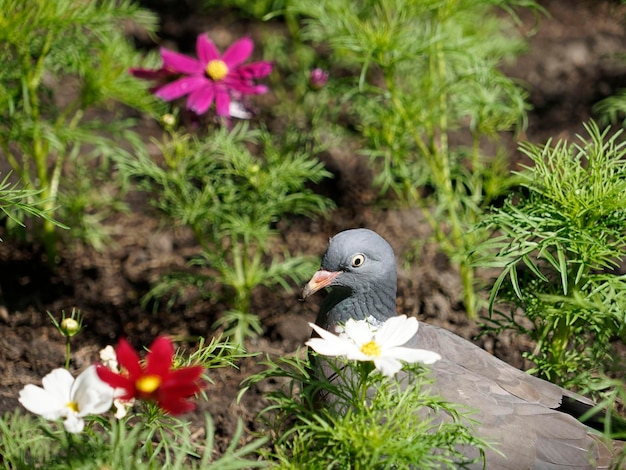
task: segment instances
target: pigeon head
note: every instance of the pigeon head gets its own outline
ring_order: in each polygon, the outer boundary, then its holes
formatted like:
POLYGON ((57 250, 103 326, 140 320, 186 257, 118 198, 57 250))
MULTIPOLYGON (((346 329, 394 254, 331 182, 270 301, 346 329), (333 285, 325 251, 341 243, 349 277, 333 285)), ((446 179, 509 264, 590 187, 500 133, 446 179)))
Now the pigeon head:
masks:
POLYGON ((330 288, 330 292, 322 305, 317 323, 324 328, 333 327, 350 319, 360 320, 373 316, 378 320, 383 321, 396 314, 395 307, 397 280, 396 264, 393 249, 381 236, 368 229, 354 229, 341 232, 330 239, 328 247, 322 258, 321 267, 314 275, 304 289, 303 296, 305 298, 324 288, 330 288))

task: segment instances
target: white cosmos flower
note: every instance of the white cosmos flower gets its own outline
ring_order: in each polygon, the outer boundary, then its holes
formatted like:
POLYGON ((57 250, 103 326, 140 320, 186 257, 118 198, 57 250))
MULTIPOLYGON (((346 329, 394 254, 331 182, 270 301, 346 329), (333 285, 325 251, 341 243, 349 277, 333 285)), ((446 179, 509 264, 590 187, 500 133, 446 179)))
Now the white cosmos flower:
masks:
POLYGON ((431 364, 442 358, 440 355, 432 351, 403 346, 418 332, 418 321, 415 317, 408 318, 404 315, 389 318, 379 327, 364 320, 356 321, 350 318, 345 324, 341 333, 336 335, 312 323, 308 324, 319 334, 320 338, 313 338, 305 343, 319 353, 326 356, 345 356, 348 360, 373 361, 376 368, 385 375, 391 377, 397 373, 402 367, 403 362, 411 363, 420 362, 426 364, 431 364))
POLYGON ((25 386, 19 393, 19 402, 28 410, 49 420, 65 419, 64 424, 66 431, 73 433, 80 433, 84 428, 83 416, 103 413, 110 409, 113 399, 113 389, 99 379, 94 366, 90 366, 75 379, 66 369, 60 368, 53 370, 42 379, 43 388, 30 384, 25 386))

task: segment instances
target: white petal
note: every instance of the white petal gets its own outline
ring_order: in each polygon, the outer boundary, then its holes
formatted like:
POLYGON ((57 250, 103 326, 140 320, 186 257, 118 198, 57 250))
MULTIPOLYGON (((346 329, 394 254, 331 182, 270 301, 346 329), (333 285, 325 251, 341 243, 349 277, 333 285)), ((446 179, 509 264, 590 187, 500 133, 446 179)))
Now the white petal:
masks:
POLYGON ((19 393, 19 402, 30 412, 40 415, 49 420, 55 420, 67 415, 70 409, 66 407, 67 401, 60 401, 57 396, 52 394, 40 387, 30 384, 24 387, 19 393))
POLYGON ((441 359, 441 356, 437 353, 432 351, 421 349, 397 347, 388 350, 383 353, 385 357, 391 357, 406 362, 411 363, 420 362, 426 364, 431 364, 441 359))
POLYGON ((368 322, 364 321, 356 321, 350 318, 345 325, 345 333, 353 342, 359 346, 372 340, 374 334, 372 328, 368 322))
POLYGON ((318 333, 321 338, 313 338, 307 341, 305 344, 321 354, 328 356, 342 356, 347 354, 355 349, 358 349, 356 345, 350 340, 335 335, 314 324, 310 323, 308 324, 318 333))
POLYGON ((392 317, 385 321, 382 327, 376 332, 376 339, 384 348, 389 347, 402 346, 416 334, 418 329, 418 320, 414 317, 407 318, 404 314, 399 316, 392 317))
POLYGON ((114 389, 100 380, 96 372, 95 366, 90 366, 77 377, 72 388, 71 395, 72 401, 77 403, 80 417, 90 414, 100 414, 109 410, 111 407, 113 400, 114 389))
POLYGON ((350 353, 356 346, 346 341, 336 337, 332 338, 313 338, 307 341, 305 344, 321 354, 327 356, 344 356, 350 353))
POLYGON ((79 433, 83 431, 85 425, 84 420, 75 413, 70 413, 64 422, 64 427, 67 432, 72 433, 79 433))
POLYGON ((356 346, 353 347, 355 348, 352 348, 345 354, 346 358, 350 360, 365 361, 372 361, 374 358, 365 354, 356 346))
POLYGON ((402 363, 396 359, 391 357, 381 357, 374 360, 375 367, 384 375, 389 377, 393 377, 402 367, 402 363))
POLYGON ((67 404, 70 400, 70 391, 73 384, 74 380, 70 372, 62 368, 57 368, 50 372, 50 373, 43 377, 42 382, 43 388, 51 394, 56 397, 58 401, 67 404))

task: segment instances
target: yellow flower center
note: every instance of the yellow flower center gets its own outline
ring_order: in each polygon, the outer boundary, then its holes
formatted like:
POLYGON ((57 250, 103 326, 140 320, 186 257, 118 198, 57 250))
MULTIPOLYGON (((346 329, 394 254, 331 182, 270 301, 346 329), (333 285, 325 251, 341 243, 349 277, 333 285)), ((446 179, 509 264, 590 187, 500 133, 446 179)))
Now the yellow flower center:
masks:
POLYGON ((367 356, 376 358, 381 355, 381 347, 376 341, 372 340, 361 346, 360 351, 367 356))
POLYGON ((136 383, 136 388, 140 391, 144 393, 152 393, 158 388, 161 383, 161 377, 153 375, 147 375, 149 376, 144 376, 138 379, 136 383))
POLYGON ((70 402, 65 405, 65 406, 69 408, 71 410, 76 413, 78 413, 79 409, 79 407, 77 403, 75 402, 70 402))
POLYGON ((216 59, 212 60, 207 64, 206 71, 207 74, 212 80, 217 81, 221 80, 226 77, 229 71, 228 67, 223 60, 216 59))

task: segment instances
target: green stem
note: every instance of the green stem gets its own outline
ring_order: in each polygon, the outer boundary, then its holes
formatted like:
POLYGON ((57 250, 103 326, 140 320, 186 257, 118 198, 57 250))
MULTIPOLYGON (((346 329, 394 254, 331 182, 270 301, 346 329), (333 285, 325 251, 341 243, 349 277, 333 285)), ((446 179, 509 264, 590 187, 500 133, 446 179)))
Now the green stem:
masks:
MULTIPOLYGON (((43 202, 42 210, 49 213, 53 211, 56 205, 56 189, 51 186, 51 177, 48 173, 49 147, 42 132, 39 97, 38 92, 45 69, 45 62, 52 46, 53 36, 49 30, 45 38, 37 61, 33 68, 30 63, 30 55, 24 57, 24 69, 27 73, 24 110, 29 113, 33 128, 32 156, 35 166, 37 182, 24 182, 32 187, 41 189, 40 198, 43 202)), ((48 219, 44 219, 41 227, 42 239, 50 263, 54 263, 56 256, 56 238, 54 233, 55 227, 53 222, 48 219)), ((54 171, 60 172, 60 166, 58 162, 54 171)))
POLYGON ((66 335, 65 348, 65 369, 69 370, 70 363, 71 351, 70 337, 66 335))

